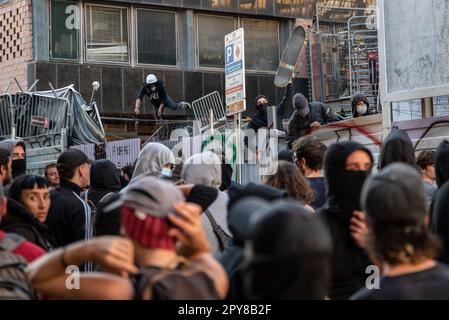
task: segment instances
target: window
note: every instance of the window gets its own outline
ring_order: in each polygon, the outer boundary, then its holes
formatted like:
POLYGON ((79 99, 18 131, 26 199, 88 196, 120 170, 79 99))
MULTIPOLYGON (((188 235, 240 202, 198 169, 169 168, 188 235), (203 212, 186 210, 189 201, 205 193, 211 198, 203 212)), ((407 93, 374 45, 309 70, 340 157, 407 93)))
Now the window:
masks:
POLYGON ((138 9, 137 12, 137 27, 138 63, 143 64, 149 64, 168 65, 177 66, 177 52, 176 29, 176 14, 172 12, 138 9))
POLYGON ((78 60, 79 56, 79 20, 77 2, 75 1, 71 1, 51 0, 51 46, 50 50, 52 59, 65 59, 78 60))
POLYGON ((438 96, 440 97, 435 97, 433 98, 434 116, 444 116, 449 115, 449 96, 438 96))
POLYGON ((421 100, 414 100, 399 102, 393 102, 391 108, 391 115, 393 121, 404 121, 408 120, 421 119, 422 115, 421 100))
POLYGON ((86 60, 96 62, 111 62, 124 63, 129 62, 128 27, 128 12, 126 8, 120 8, 92 5, 86 5, 86 60))
POLYGON ((279 21, 243 19, 243 24, 245 35, 245 62, 247 70, 268 71, 276 71, 280 60, 279 45, 279 21))
POLYGON ((235 30, 235 22, 234 18, 203 15, 198 15, 197 25, 198 45, 198 63, 199 67, 224 68, 225 61, 224 60, 224 37, 235 30))

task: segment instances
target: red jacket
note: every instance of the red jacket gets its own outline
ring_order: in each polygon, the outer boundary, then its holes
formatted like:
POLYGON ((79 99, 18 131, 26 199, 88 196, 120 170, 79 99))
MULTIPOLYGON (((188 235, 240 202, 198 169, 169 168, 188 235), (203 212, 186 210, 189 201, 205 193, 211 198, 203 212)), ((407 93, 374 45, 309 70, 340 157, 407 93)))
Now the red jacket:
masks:
MULTIPOLYGON (((29 263, 33 261, 41 256, 45 254, 45 251, 40 247, 30 242, 26 241, 25 241, 19 245, 12 253, 22 257, 29 263)), ((5 237, 6 233, 5 232, 0 230, 0 240, 1 240, 5 237)))

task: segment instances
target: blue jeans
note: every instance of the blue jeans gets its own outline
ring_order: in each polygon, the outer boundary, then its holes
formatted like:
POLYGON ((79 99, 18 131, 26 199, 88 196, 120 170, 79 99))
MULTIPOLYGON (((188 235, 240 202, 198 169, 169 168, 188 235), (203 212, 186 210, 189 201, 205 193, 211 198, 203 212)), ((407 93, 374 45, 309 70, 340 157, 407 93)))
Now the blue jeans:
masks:
POLYGON ((164 106, 169 108, 173 110, 183 109, 181 104, 176 102, 169 96, 167 96, 166 103, 165 102, 164 106))

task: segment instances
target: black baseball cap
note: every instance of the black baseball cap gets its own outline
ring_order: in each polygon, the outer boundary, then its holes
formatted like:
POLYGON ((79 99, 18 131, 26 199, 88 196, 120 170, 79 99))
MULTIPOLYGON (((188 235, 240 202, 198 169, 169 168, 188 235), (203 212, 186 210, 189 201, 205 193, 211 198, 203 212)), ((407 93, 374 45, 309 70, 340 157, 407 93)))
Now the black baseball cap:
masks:
POLYGON ((385 225, 412 226, 416 226, 421 225, 427 213, 427 196, 420 176, 415 167, 404 163, 393 163, 384 168, 376 175, 371 176, 366 182, 363 188, 361 198, 361 207, 370 217, 376 221, 385 225))
POLYGON ((80 166, 84 164, 84 163, 93 164, 95 161, 92 160, 87 157, 85 153, 77 149, 68 149, 61 154, 58 159, 57 162, 58 165, 63 165, 69 168, 75 168, 80 166))

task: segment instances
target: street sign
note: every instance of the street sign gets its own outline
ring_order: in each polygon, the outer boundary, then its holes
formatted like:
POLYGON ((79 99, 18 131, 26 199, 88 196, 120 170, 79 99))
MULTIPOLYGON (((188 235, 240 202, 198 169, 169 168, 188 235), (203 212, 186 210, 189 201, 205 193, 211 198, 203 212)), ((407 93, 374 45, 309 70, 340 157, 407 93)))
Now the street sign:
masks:
POLYGON ((241 28, 225 36, 225 87, 226 109, 227 116, 243 112, 246 110, 246 104, 245 97, 246 99, 245 80, 245 65, 244 42, 244 29, 241 28))

